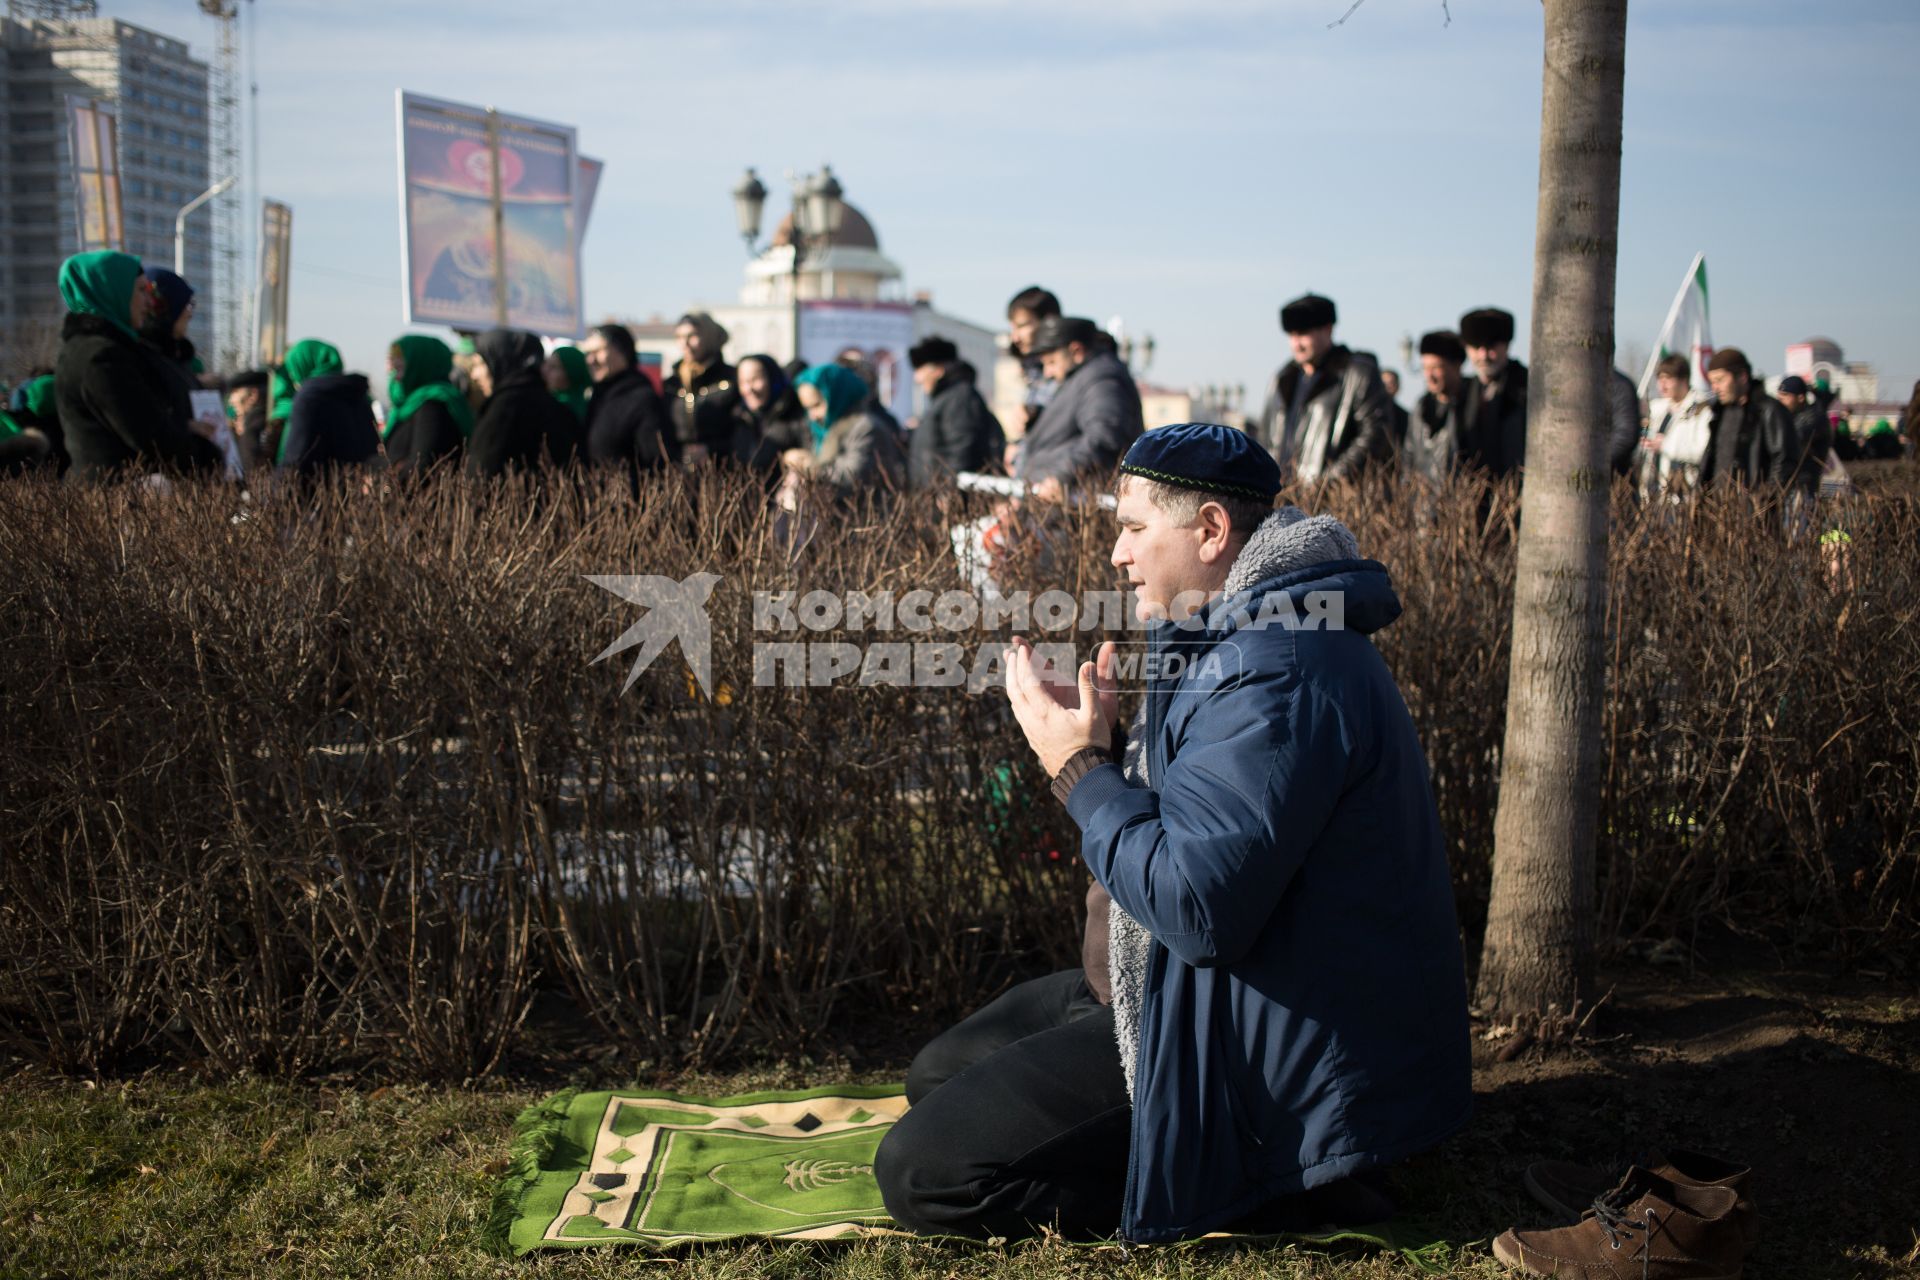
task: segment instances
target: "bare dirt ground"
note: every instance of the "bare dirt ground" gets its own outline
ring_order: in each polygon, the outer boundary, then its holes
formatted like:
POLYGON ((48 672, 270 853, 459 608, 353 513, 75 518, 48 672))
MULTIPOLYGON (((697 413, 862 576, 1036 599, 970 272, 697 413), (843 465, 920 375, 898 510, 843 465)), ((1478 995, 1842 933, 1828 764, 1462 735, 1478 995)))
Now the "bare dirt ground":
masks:
POLYGON ((1535 1048, 1500 1062, 1502 1044, 1477 1037, 1475 1083, 1479 1110, 1471 1131, 1408 1171, 1411 1182, 1433 1177, 1453 1224, 1472 1222, 1488 1237, 1509 1225, 1546 1225, 1518 1182, 1520 1172, 1532 1159, 1569 1159, 1621 1169, 1650 1149, 1700 1149, 1751 1164, 1762 1234, 1746 1269, 1754 1276, 1920 1276, 1920 1000, 1910 986, 1878 977, 1839 978, 1747 958, 1737 968, 1637 966, 1611 973, 1612 999, 1586 1040, 1569 1047, 1535 1048))

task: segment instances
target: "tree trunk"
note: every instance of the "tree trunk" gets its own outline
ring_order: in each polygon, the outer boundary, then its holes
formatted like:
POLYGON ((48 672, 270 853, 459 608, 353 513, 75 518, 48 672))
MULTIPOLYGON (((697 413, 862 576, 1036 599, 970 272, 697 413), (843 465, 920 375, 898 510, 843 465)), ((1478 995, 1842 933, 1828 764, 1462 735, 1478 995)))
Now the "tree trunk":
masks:
POLYGON ((1480 1007, 1499 1022, 1558 1009, 1563 1015, 1590 994, 1594 938, 1595 848, 1601 769, 1601 716, 1610 475, 1607 456, 1608 382, 1612 359, 1627 0, 1544 0, 1545 62, 1531 339, 1527 449, 1517 559, 1510 672, 1490 907, 1477 991, 1480 1007))

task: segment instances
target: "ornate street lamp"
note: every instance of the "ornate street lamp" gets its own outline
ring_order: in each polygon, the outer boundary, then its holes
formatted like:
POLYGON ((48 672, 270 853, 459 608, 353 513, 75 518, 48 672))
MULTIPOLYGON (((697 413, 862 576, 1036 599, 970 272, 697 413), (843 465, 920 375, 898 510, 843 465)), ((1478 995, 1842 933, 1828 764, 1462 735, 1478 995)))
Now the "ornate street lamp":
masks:
POLYGON ((750 166, 732 192, 738 226, 750 257, 755 255, 767 190, 750 166))
MULTIPOLYGON (((843 189, 828 165, 824 165, 818 175, 787 173, 792 185, 792 206, 790 218, 790 299, 792 310, 793 355, 800 355, 801 300, 799 291, 801 268, 810 244, 824 249, 842 225, 845 210, 843 189)), ((768 191, 751 167, 732 191, 738 228, 751 256, 755 255, 768 191)))

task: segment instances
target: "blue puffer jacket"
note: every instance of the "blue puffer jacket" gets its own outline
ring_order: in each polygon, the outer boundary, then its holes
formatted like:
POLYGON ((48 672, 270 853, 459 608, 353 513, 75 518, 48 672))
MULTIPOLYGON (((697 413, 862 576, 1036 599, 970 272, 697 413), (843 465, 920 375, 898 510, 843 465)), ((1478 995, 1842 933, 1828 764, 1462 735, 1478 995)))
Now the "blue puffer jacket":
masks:
POLYGON ((1327 561, 1265 577, 1212 612, 1204 628, 1157 627, 1148 644, 1160 678, 1150 681, 1144 715, 1150 787, 1133 786, 1116 764, 1090 771, 1068 799, 1091 874, 1154 939, 1140 1002, 1131 1158, 1121 1232, 1135 1242, 1163 1241, 1215 1229, 1281 1195, 1336 1181, 1428 1148, 1464 1124, 1472 1106, 1464 971, 1449 874, 1423 752, 1399 690, 1369 636, 1399 616, 1400 604, 1380 563, 1356 558, 1327 561), (1345 626, 1315 625, 1316 593, 1336 593, 1345 626))

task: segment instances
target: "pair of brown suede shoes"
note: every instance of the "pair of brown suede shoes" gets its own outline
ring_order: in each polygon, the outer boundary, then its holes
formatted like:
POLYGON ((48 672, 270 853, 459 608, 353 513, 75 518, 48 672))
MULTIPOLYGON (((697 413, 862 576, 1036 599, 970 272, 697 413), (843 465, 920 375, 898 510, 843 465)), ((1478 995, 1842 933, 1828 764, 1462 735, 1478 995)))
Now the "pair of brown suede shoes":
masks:
POLYGON ((1648 1167, 1635 1166, 1614 1186, 1604 1172, 1559 1162, 1541 1162, 1527 1168, 1524 1179, 1531 1195, 1572 1225, 1543 1230, 1509 1230, 1494 1240, 1493 1253, 1505 1264, 1533 1275, 1601 1280, 1737 1280, 1757 1231, 1757 1219, 1748 1191, 1751 1170, 1722 1159, 1693 1152, 1677 1151, 1648 1159, 1648 1167))

